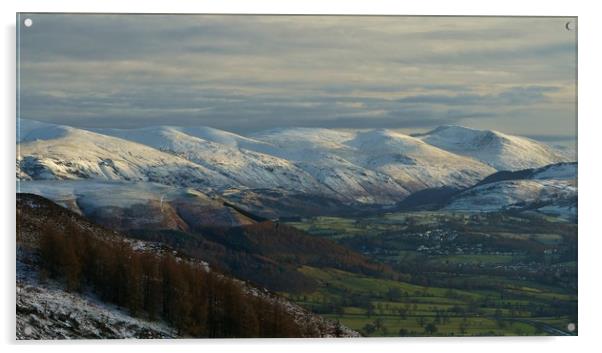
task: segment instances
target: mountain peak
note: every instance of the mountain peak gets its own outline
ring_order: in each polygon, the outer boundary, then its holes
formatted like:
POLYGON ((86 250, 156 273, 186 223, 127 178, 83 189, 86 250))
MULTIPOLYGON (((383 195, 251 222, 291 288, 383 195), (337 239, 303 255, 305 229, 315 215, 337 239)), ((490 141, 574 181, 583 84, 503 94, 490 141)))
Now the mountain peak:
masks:
POLYGON ((68 126, 58 125, 34 120, 24 119, 17 119, 17 143, 22 143, 40 140, 47 140, 59 138, 64 136, 76 129, 68 126))
POLYGON ((498 131, 486 129, 486 130, 471 128, 459 125, 442 125, 428 132, 422 134, 418 134, 415 136, 427 136, 432 135, 452 137, 464 137, 487 136, 496 136, 501 137, 508 136, 498 131))
POLYGON ((454 125, 445 125, 436 128, 426 133, 413 135, 427 143, 452 152, 474 158, 490 165, 499 170, 516 170, 541 167, 550 164, 567 161, 561 153, 546 145, 527 138, 505 134, 494 130, 481 130, 454 125))

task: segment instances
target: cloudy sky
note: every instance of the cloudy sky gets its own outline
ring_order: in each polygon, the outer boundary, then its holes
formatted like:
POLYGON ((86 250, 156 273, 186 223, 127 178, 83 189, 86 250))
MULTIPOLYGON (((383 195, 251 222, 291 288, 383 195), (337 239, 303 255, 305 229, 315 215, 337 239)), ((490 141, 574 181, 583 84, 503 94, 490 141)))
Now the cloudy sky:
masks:
POLYGON ((205 125, 241 133, 276 127, 301 126, 353 129, 390 128, 409 132, 427 130, 443 124, 456 124, 525 135, 555 144, 573 144, 576 131, 576 31, 565 29, 568 18, 267 16, 142 15, 88 15, 22 14, 19 32, 20 67, 20 117, 81 127, 116 127, 127 128, 154 125, 205 125), (34 20, 31 27, 22 26, 25 17, 34 20))

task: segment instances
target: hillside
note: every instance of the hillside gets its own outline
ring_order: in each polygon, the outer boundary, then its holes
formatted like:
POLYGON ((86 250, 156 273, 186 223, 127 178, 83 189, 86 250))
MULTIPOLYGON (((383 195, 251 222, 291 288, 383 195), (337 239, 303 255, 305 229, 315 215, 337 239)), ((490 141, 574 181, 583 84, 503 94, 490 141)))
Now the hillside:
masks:
MULTIPOLYGON (((75 339, 79 338, 96 339, 108 338, 112 339, 133 338, 149 339, 154 338, 177 338, 177 332, 167 324, 134 317, 125 310, 113 305, 107 304, 90 294, 67 292, 60 283, 50 280, 45 280, 42 284, 38 279, 36 267, 20 261, 17 263, 16 332, 17 340, 38 339, 75 339)), ((21 255, 17 260, 22 260, 21 255)))
POLYGON ((128 240, 120 234, 100 227, 80 216, 36 195, 17 194, 18 293, 17 304, 18 339, 41 338, 112 337, 214 337, 291 337, 353 336, 358 334, 335 323, 321 318, 265 290, 256 288, 208 269, 206 263, 177 253, 161 244, 128 240), (67 313, 69 306, 78 306, 79 309, 67 313), (59 320, 68 320, 69 325, 61 324, 59 320), (57 328, 51 332, 48 327, 57 328))
POLYGON ((35 181, 21 181, 18 186, 20 192, 43 195, 56 203, 109 228, 125 231, 136 229, 162 229, 187 230, 201 226, 235 226, 254 223, 253 220, 230 207, 225 207, 224 202, 191 188, 184 188, 148 182, 134 182, 71 180, 58 182, 50 180, 37 180, 35 181))
POLYGON ((280 189, 296 193, 316 195, 335 199, 346 202, 375 203, 390 203, 408 193, 404 187, 393 182, 389 176, 354 164, 334 154, 329 154, 318 151, 311 152, 312 160, 305 163, 308 156, 302 156, 304 150, 294 151, 271 142, 248 138, 223 131, 204 127, 190 128, 166 127, 152 127, 148 128, 124 130, 114 129, 95 130, 102 133, 142 143, 155 148, 175 154, 193 162, 214 170, 236 181, 246 189, 280 189))
POLYGON ((323 186, 316 182, 313 177, 289 161, 267 154, 246 149, 239 146, 250 146, 258 150, 268 145, 215 129, 203 128, 182 128, 161 126, 138 129, 123 130, 115 129, 95 129, 100 133, 143 144, 181 157, 192 162, 213 170, 249 188, 261 188, 269 185, 274 188, 283 188, 302 192, 319 191, 323 193, 329 192, 323 186))
POLYGON ((386 176, 409 192, 414 192, 425 188, 446 185, 458 185, 467 186, 492 172, 493 169, 476 161, 456 155, 427 144, 413 137, 390 130, 374 130, 350 132, 343 132, 325 129, 288 128, 275 130, 254 134, 254 138, 279 147, 281 155, 304 164, 320 166, 324 169, 337 170, 348 170, 350 165, 382 175, 386 176))
POLYGON ((48 126, 22 119, 20 125, 21 129, 17 160, 17 175, 19 179, 48 180, 79 180, 88 179, 108 181, 136 181, 155 182, 167 185, 192 186, 202 188, 235 185, 236 182, 216 172, 182 158, 136 143, 83 130, 64 126, 48 126))
POLYGON ((573 220, 577 218, 577 163, 561 163, 534 169, 529 169, 513 172, 499 172, 486 178, 475 186, 467 189, 453 196, 445 208, 449 210, 474 210, 487 211, 510 210, 533 210, 546 214, 550 214, 573 220))
MULTIPOLYGON (((239 209, 269 219, 323 215, 365 214, 387 211, 411 195, 410 205, 423 191, 432 196, 433 190, 465 190, 498 171, 513 171, 541 167, 567 159, 544 144, 525 138, 484 130, 478 130, 455 126, 443 126, 425 134, 411 136, 387 129, 348 131, 314 128, 280 128, 255 133, 245 136, 207 127, 186 127, 158 126, 133 129, 99 129, 85 130, 21 119, 19 124, 17 174, 18 180, 34 182, 23 183, 25 191, 35 192, 62 203, 61 197, 50 184, 35 184, 44 180, 79 181, 91 183, 87 188, 80 183, 75 189, 85 189, 83 199, 107 199, 102 195, 91 195, 90 191, 101 183, 105 194, 128 194, 123 185, 129 184, 141 194, 153 194, 134 208, 113 203, 99 210, 103 215, 93 214, 95 219, 121 218, 130 219, 142 211, 165 218, 158 210, 158 205, 164 206, 164 191, 157 191, 160 185, 183 189, 167 193, 186 195, 192 190, 213 200, 225 200, 239 209)), ((206 206, 202 210, 180 212, 179 202, 169 201, 165 228, 186 230, 190 219, 208 210, 206 206), (193 216, 182 220, 182 213, 193 216)), ((236 215, 230 220, 231 212, 218 211, 213 225, 235 225, 246 223, 236 215)), ((208 209, 219 210, 223 206, 215 204, 208 209)), ((125 224, 122 229, 138 227, 125 224)), ((174 196, 171 200, 187 198, 174 196)))
POLYGON ((560 163, 548 165, 540 168, 533 168, 514 171, 499 171, 488 176, 474 185, 467 188, 457 189, 447 187, 427 189, 413 194, 398 204, 399 209, 407 211, 424 210, 441 210, 471 212, 486 212, 509 211, 520 212, 531 211, 554 216, 573 222, 577 220, 577 162, 573 163, 560 163))
POLYGON ((491 166, 498 170, 516 170, 541 167, 551 164, 569 161, 566 156, 544 144, 524 137, 514 136, 491 130, 480 130, 451 125, 439 127, 427 133, 414 135, 423 141, 448 151, 473 158, 491 166))
POLYGON ((231 228, 215 227, 203 227, 186 232, 163 230, 139 230, 128 233, 133 238, 165 244, 192 258, 203 259, 213 266, 238 278, 243 278, 261 287, 276 291, 298 292, 309 291, 315 288, 316 282, 299 271, 301 267, 307 265, 334 268, 354 272, 386 277, 392 274, 388 267, 369 261, 362 255, 337 244, 330 240, 312 236, 289 226, 269 221, 231 228))

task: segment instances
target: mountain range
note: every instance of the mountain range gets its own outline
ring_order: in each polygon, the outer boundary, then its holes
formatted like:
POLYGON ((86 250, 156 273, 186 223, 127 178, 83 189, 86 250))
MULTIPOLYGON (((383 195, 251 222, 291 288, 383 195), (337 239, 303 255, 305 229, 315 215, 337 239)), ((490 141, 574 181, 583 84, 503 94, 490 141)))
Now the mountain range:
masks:
MULTIPOLYGON (((46 196, 81 213, 94 214, 99 219, 109 219, 119 213, 122 219, 132 219, 131 213, 166 214, 163 227, 184 229, 189 226, 184 214, 195 214, 190 219, 212 220, 227 225, 243 225, 247 216, 238 211, 246 210, 256 216, 270 218, 304 215, 332 214, 393 208, 410 196, 443 188, 457 192, 470 189, 495 173, 536 168, 571 161, 567 156, 547 145, 527 138, 486 130, 478 130, 457 126, 441 126, 427 133, 410 135, 384 129, 349 131, 315 128, 281 128, 258 132, 244 136, 208 127, 187 127, 157 126, 134 129, 82 129, 21 119, 18 126, 17 176, 20 190, 46 196), (131 205, 145 205, 134 212, 131 205)), ((502 194, 513 193, 520 196, 504 198, 507 202, 522 201, 523 188, 532 200, 534 184, 541 190, 557 190, 556 179, 545 181, 498 184, 502 194)), ((448 209, 480 208, 479 202, 455 200, 448 209)), ((576 179, 576 168, 568 179, 576 179)), ((136 226, 124 223, 123 229, 136 226)))
MULTIPOLYGON (((526 217, 543 222, 551 215, 555 227, 577 221, 577 162, 546 144, 522 137, 455 126, 443 126, 426 133, 410 135, 387 129, 348 131, 313 128, 282 128, 241 135, 208 127, 159 126, 134 129, 84 129, 20 119, 17 132, 17 334, 18 338, 123 337, 318 337, 359 336, 357 332, 291 302, 330 284, 312 273, 315 268, 377 280, 409 278, 396 267, 373 259, 365 248, 366 237, 357 249, 291 226, 301 218, 332 215, 355 221, 398 211, 434 210, 466 220, 481 217, 522 217, 516 213, 538 213, 539 217, 526 217), (159 287, 146 279, 153 277, 165 282, 159 287), (217 300, 202 295, 215 292, 217 300)), ((332 310, 327 307, 311 306, 315 310, 332 310)))

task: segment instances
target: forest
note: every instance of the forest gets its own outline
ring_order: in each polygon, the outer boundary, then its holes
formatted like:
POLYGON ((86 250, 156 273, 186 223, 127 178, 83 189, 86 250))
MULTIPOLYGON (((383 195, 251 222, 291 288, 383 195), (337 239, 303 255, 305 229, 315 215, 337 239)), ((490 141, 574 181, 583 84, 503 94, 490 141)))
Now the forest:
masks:
POLYGON ((129 242, 118 238, 105 239, 88 235, 85 229, 73 224, 67 224, 62 228, 50 225, 39 238, 40 274, 42 279, 52 278, 63 283, 69 291, 93 290, 102 300, 124 307, 133 315, 156 320, 164 320, 178 330, 178 335, 194 337, 298 337, 303 335, 302 329, 282 304, 253 294, 245 290, 243 283, 206 269, 203 265, 174 256, 171 252, 163 252, 134 250, 129 242))

